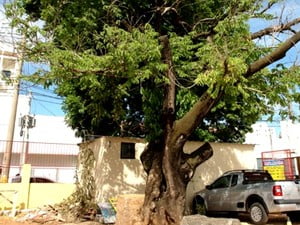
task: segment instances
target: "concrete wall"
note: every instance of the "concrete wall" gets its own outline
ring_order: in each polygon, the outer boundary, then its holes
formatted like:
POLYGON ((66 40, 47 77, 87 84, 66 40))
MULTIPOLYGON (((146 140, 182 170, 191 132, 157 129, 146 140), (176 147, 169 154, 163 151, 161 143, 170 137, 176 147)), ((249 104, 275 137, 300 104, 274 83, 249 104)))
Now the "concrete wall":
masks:
POLYGON ((22 183, 0 183, 0 210, 12 210, 34 208, 42 207, 45 205, 59 203, 71 195, 75 190, 75 184, 47 183, 29 183, 29 180, 31 172, 31 166, 26 163, 23 167, 21 177, 22 175, 22 183))
POLYGON ((140 155, 144 148, 145 144, 142 139, 130 138, 102 137, 91 142, 89 146, 94 152, 96 160, 95 169, 96 193, 96 197, 99 202, 107 201, 109 198, 114 197, 121 194, 144 193, 145 182, 146 174, 144 171, 139 159, 140 155), (120 154, 121 142, 130 142, 136 143, 135 147, 136 151, 136 155, 135 159, 121 159, 120 154))
MULTIPOLYGON (((139 159, 146 143, 143 139, 132 138, 102 137, 90 142, 89 147, 94 151, 96 160, 95 165, 95 174, 97 194, 96 197, 99 202, 107 201, 110 198, 123 194, 143 194, 144 191, 146 175, 139 159), (121 159, 120 154, 121 142, 130 142, 135 143, 136 155, 135 159, 121 159)), ((228 170, 249 168, 250 169, 256 168, 256 160, 253 154, 253 145, 234 144, 224 143, 211 143, 215 153, 212 158, 198 167, 194 176, 187 189, 187 205, 191 203, 194 193, 198 191, 211 182, 224 172, 228 170)), ((191 152, 204 143, 198 142, 188 142, 185 147, 185 152, 191 152)))
POLYGON ((28 199, 29 199, 27 208, 36 208, 41 207, 45 205, 53 205, 61 202, 65 199, 69 197, 75 190, 75 184, 52 183, 51 183, 34 183, 30 184, 30 189, 28 199))

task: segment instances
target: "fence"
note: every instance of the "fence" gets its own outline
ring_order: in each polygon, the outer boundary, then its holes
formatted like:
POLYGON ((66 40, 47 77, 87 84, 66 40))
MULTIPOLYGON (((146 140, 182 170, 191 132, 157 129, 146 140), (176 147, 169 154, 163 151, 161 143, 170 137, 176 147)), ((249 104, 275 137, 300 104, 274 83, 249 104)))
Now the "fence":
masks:
POLYGON ((273 178, 273 179, 278 180, 289 180, 294 179, 295 173, 294 159, 291 157, 292 151, 289 149, 285 150, 281 150, 264 152, 261 153, 262 159, 262 163, 263 169, 265 169, 269 171, 273 178))
MULTIPOLYGON (((10 173, 10 178, 17 174, 21 172, 21 166, 24 164, 32 164, 32 170, 31 175, 34 176, 46 177, 51 179, 57 182, 66 183, 70 183, 74 182, 75 173, 77 165, 77 158, 79 150, 79 146, 75 144, 52 143, 34 142, 13 141, 12 148, 11 162, 10 173)), ((0 162, 2 162, 7 143, 8 142, 0 139, 0 162)))

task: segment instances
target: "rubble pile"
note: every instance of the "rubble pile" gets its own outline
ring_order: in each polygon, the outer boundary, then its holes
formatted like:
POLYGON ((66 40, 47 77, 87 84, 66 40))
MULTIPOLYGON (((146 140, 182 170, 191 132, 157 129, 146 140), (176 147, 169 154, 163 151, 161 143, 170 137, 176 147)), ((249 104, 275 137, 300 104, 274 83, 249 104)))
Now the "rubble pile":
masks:
POLYGON ((28 210, 20 211, 16 216, 16 221, 21 222, 30 221, 28 222, 33 222, 37 223, 44 224, 55 221, 57 224, 64 223, 66 222, 60 214, 51 206, 47 206, 45 207, 40 209, 28 210))
POLYGON ((15 217, 14 218, 15 221, 20 222, 27 222, 36 224, 51 225, 99 225, 104 224, 100 221, 104 220, 99 216, 101 215, 94 216, 95 212, 91 211, 89 215, 86 215, 86 216, 75 223, 71 223, 67 221, 66 220, 58 211, 58 210, 50 205, 41 208, 29 210, 25 210, 19 211, 15 217))

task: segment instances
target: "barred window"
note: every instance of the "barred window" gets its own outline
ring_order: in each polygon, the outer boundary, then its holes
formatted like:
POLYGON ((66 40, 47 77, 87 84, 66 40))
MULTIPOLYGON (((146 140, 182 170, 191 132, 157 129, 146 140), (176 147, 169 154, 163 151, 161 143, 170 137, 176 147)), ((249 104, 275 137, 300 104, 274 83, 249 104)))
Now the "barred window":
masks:
POLYGON ((11 76, 11 71, 9 70, 2 70, 2 75, 7 78, 10 78, 11 76))
POLYGON ((135 143, 131 143, 121 142, 121 159, 135 159, 135 143))

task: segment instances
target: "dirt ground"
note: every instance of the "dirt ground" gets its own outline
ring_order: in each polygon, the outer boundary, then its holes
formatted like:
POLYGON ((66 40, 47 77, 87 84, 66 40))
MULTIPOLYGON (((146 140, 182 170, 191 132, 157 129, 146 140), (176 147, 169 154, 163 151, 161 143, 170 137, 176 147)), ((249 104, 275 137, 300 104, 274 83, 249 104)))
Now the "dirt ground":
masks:
POLYGON ((49 221, 45 223, 30 222, 30 221, 19 222, 11 218, 4 216, 0 216, 0 225, 101 225, 102 223, 92 221, 88 221, 80 223, 66 223, 55 221, 49 221))
MULTIPOLYGON (((2 216, 0 218, 0 225, 40 225, 40 223, 28 222, 18 222, 8 217, 2 216)), ((50 224, 53 225, 61 225, 61 223, 53 222, 55 223, 50 224)), ((49 223, 48 225, 50 225, 49 223)))

